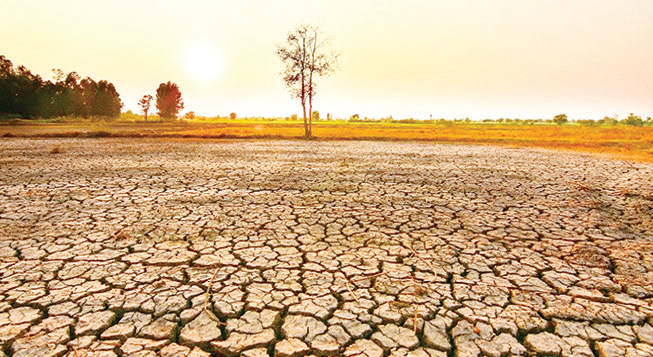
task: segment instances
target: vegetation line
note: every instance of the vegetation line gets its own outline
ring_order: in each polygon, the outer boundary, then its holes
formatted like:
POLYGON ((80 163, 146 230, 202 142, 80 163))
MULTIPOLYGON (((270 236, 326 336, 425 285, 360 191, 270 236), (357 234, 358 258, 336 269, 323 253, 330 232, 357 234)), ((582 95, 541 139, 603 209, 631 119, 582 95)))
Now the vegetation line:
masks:
MULTIPOLYGON (((620 125, 613 126, 555 125, 522 125, 490 123, 422 123, 418 124, 388 123, 359 123, 330 121, 313 122, 312 141, 406 141, 436 143, 454 143, 524 147, 536 147, 608 154, 625 159, 653 162, 653 126, 642 126, 620 125)), ((183 139, 196 140, 229 140, 238 139, 261 140, 297 140, 306 137, 302 122, 278 122, 251 120, 239 120, 232 123, 219 122, 215 123, 207 122, 121 123, 96 123, 92 122, 46 123, 7 122, 0 126, 0 137, 53 138, 143 138, 177 140, 183 139)))

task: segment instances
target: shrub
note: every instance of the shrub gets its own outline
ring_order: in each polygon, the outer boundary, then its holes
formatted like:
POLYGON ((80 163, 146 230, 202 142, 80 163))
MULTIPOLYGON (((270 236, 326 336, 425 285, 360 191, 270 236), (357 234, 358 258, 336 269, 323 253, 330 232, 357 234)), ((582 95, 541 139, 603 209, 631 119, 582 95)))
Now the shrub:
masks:
POLYGON ((630 115, 625 119, 620 122, 626 125, 638 126, 642 126, 644 122, 640 116, 637 116, 632 113, 630 113, 630 115))
POLYGON ((566 114, 559 114, 555 116, 554 115, 553 121, 555 124, 560 125, 564 124, 568 122, 568 118, 566 114))
POLYGON ((577 120, 577 123, 584 126, 593 126, 597 124, 597 122, 593 120, 589 119, 590 120, 577 120))
POLYGON ((99 131, 93 131, 88 133, 87 136, 87 137, 92 138, 104 138, 111 137, 112 135, 112 133, 105 131, 101 130, 99 131))
POLYGON ((605 116, 605 117, 598 121, 597 120, 597 124, 601 125, 605 125, 609 126, 616 125, 618 121, 616 118, 605 116))

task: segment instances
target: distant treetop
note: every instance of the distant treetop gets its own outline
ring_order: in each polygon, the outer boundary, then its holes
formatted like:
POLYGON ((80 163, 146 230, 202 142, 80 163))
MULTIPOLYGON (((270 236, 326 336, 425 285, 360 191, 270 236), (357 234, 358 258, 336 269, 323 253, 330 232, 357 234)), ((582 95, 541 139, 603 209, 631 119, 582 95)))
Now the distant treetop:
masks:
POLYGON ((160 116, 167 119, 176 119, 180 111, 185 107, 181 96, 181 92, 177 84, 169 81, 166 83, 161 83, 157 89, 156 94, 156 107, 160 116))
POLYGON ((83 78, 73 71, 67 75, 59 69, 53 70, 55 82, 45 81, 38 75, 33 74, 23 66, 14 67, 11 61, 4 56, 0 54, 0 117, 12 116, 24 118, 49 118, 65 116, 92 117, 119 117, 122 106, 120 97, 114 85, 106 80, 95 81, 89 77, 83 78))

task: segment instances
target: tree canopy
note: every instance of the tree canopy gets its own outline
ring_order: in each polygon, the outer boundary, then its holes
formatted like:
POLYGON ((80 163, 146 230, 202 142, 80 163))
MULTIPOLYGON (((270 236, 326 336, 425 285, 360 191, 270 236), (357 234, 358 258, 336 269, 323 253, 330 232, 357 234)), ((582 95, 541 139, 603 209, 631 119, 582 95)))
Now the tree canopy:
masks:
POLYGON ((172 119, 177 118, 179 111, 183 109, 184 105, 180 90, 177 84, 169 81, 166 83, 161 83, 157 89, 156 94, 156 107, 161 118, 172 119))
POLYGON ((568 116, 565 114, 557 114, 559 115, 555 115, 553 119, 553 122, 559 125, 560 125, 564 124, 568 122, 568 116))
POLYGON ((0 117, 41 118, 50 118, 63 116, 96 117, 117 117, 120 113, 122 106, 119 94, 113 84, 105 80, 96 81, 88 77, 82 79, 75 71, 66 75, 60 70, 53 70, 55 75, 55 81, 45 81, 38 75, 33 74, 23 66, 14 67, 11 61, 4 56, 0 54, 0 117))

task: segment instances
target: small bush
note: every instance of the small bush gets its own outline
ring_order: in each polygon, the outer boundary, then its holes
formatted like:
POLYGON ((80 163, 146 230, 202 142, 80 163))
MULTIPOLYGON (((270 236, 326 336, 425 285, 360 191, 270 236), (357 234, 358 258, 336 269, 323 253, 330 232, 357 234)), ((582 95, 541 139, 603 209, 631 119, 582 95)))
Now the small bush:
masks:
POLYGON ((555 124, 560 125, 564 124, 568 122, 568 116, 565 114, 559 114, 555 116, 554 115, 553 121, 555 124))
POLYGON ((606 116, 605 117, 597 121, 598 126, 599 125, 612 126, 617 124, 618 122, 617 118, 606 116))
POLYGON ((644 122, 640 116, 637 116, 632 113, 630 113, 630 115, 625 119, 620 122, 626 125, 637 126, 641 126, 645 123, 644 122))
POLYGON ((582 120, 577 120, 577 123, 584 126, 594 126, 598 123, 595 121, 590 119, 586 120, 584 119, 580 119, 582 120))
POLYGON ((112 137, 113 135, 112 133, 105 131, 92 131, 94 132, 89 132, 87 135, 87 137, 92 138, 103 138, 112 137))

